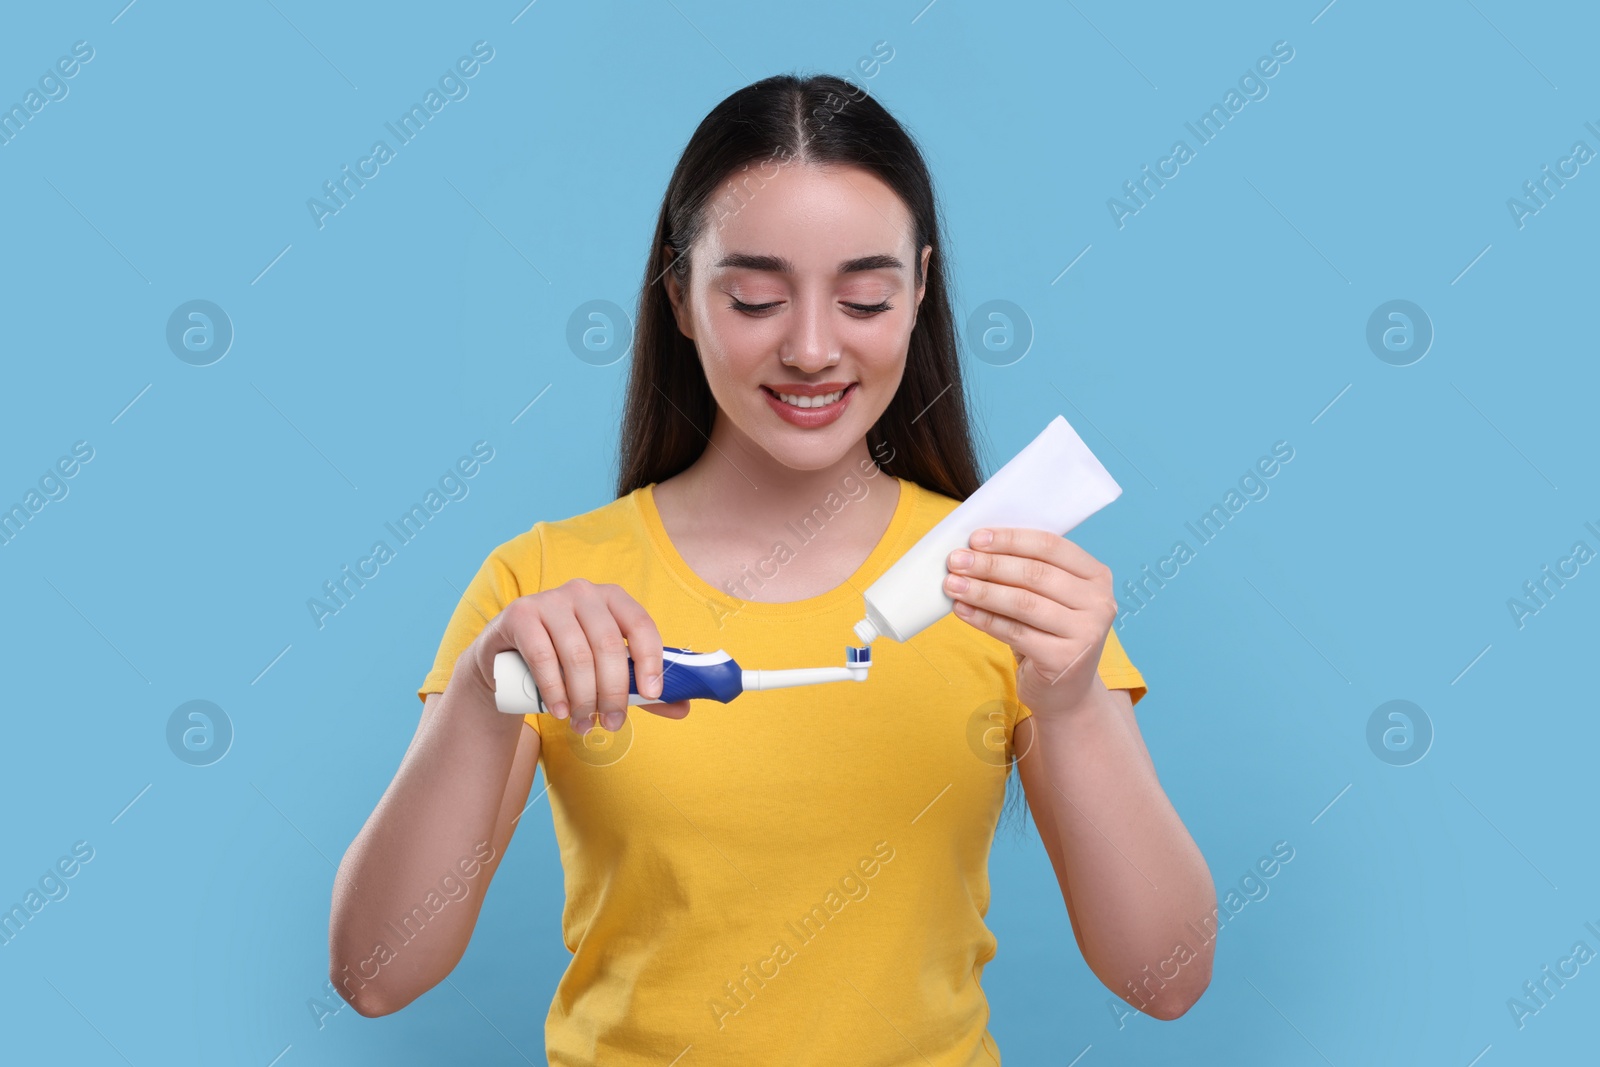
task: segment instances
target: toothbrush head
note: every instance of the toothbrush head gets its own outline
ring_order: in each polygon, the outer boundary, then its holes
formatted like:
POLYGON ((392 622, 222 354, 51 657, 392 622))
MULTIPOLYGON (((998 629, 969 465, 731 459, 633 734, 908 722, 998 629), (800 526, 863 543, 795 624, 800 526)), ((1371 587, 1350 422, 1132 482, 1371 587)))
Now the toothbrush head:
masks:
POLYGON ((868 680, 871 663, 871 655, 870 646, 846 646, 846 670, 851 680, 862 682, 868 680))

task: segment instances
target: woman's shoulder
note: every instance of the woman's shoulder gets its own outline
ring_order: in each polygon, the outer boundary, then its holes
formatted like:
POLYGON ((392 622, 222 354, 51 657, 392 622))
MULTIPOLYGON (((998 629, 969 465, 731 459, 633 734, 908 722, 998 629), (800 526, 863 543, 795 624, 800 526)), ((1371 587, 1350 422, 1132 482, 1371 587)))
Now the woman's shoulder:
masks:
POLYGON ((600 547, 619 538, 636 538, 640 533, 638 505, 635 498, 641 490, 620 497, 581 513, 560 519, 538 521, 525 531, 497 546, 495 553, 509 560, 537 559, 555 547, 600 547))
POLYGON ((932 504, 936 504, 952 511, 961 501, 955 498, 906 478, 898 478, 904 488, 908 486, 932 504))
POLYGON ((914 512, 920 520, 919 525, 926 529, 931 528, 959 506, 961 501, 936 490, 928 488, 906 478, 897 478, 901 486, 901 491, 914 494, 914 512))

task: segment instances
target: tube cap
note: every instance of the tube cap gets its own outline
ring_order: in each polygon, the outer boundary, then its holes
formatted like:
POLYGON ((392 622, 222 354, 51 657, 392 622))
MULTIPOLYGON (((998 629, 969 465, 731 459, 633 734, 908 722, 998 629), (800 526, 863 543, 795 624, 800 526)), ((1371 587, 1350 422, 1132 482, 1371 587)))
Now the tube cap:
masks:
POLYGON ((854 626, 853 631, 864 645, 869 645, 876 637, 880 636, 880 632, 870 618, 864 618, 854 626))

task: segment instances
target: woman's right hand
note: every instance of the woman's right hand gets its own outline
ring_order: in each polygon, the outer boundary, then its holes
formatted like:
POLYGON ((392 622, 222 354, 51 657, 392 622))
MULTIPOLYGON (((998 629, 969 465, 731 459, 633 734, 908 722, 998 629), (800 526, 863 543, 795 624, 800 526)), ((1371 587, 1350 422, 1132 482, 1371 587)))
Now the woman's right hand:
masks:
MULTIPOLYGON (((544 703, 557 718, 568 719, 576 732, 585 733, 599 721, 609 732, 620 730, 626 719, 629 695, 628 660, 632 656, 638 693, 647 699, 662 694, 663 642, 649 614, 622 587, 575 578, 556 588, 516 598, 492 619, 465 653, 488 692, 494 692, 494 658, 500 651, 517 650, 529 667, 544 703)), ((650 712, 679 720, 689 713, 689 701, 644 705, 650 712)))

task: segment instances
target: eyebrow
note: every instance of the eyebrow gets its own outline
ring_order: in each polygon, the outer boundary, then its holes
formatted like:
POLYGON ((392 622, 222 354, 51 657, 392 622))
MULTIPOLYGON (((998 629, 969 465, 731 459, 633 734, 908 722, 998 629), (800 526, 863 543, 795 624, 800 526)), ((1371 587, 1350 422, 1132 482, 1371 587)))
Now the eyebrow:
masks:
MULTIPOLYGON (((716 269, 729 268, 789 274, 797 273, 793 264, 782 256, 734 252, 725 256, 714 264, 716 269)), ((880 253, 843 261, 838 266, 837 273, 844 274, 882 269, 903 270, 905 265, 899 258, 893 255, 880 253)))

